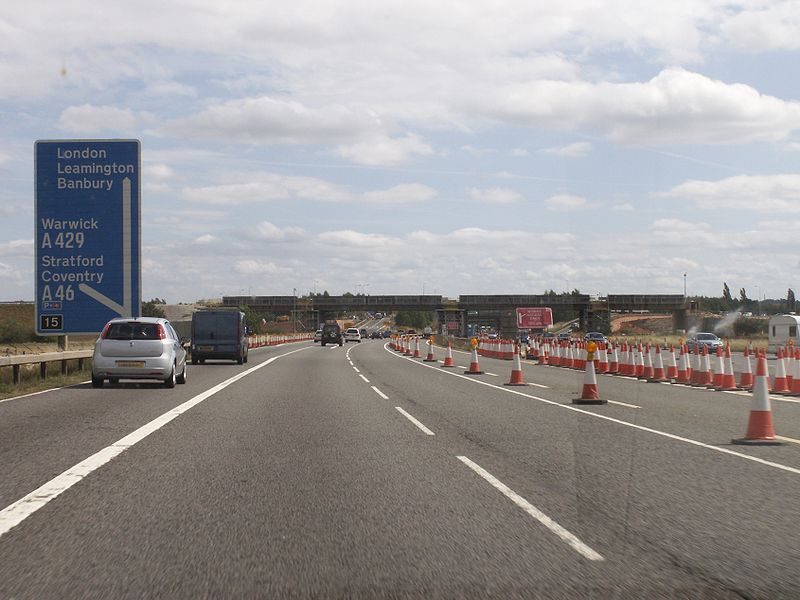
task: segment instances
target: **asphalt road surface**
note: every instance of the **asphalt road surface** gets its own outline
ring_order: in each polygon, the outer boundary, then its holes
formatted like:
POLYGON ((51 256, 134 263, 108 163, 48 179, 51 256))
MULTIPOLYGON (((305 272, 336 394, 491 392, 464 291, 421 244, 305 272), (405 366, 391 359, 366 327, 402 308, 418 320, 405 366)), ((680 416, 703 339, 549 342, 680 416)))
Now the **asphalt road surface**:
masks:
POLYGON ((464 376, 470 356, 454 352, 456 369, 398 355, 381 339, 324 348, 308 342, 251 351, 249 364, 213 363, 188 368, 188 383, 169 390, 154 384, 124 383, 95 390, 88 384, 0 402, 0 599, 83 598, 578 598, 795 599, 800 590, 800 402, 774 398, 773 417, 782 447, 743 447, 729 443, 746 432, 750 396, 604 376, 597 378, 600 395, 611 402, 602 406, 575 406, 584 374, 557 368, 523 364, 526 387, 508 387, 511 362, 481 358, 484 376, 464 376))

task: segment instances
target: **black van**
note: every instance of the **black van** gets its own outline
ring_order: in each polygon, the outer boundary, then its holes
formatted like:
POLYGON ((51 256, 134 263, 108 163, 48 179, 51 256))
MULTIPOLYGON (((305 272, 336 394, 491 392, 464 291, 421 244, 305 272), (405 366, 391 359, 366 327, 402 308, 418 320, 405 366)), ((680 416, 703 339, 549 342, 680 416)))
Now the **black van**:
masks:
POLYGON ((248 357, 248 335, 244 313, 237 310, 213 309, 215 310, 202 310, 194 312, 192 317, 191 340, 191 364, 204 363, 206 359, 227 359, 234 360, 239 364, 247 363, 248 357))
POLYGON ((321 345, 324 346, 328 343, 337 344, 343 347, 343 338, 340 326, 336 323, 327 323, 323 325, 322 332, 321 345))

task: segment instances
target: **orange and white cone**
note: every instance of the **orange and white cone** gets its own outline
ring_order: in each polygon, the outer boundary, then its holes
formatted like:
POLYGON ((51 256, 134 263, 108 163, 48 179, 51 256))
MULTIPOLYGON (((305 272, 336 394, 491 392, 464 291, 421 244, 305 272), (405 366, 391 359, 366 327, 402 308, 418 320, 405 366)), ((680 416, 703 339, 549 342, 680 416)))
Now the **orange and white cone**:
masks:
POLYGON ((674 381, 678 379, 678 369, 675 354, 674 344, 670 344, 669 351, 669 363, 667 366, 666 375, 666 379, 669 380, 674 381))
POLYGON ((775 393, 783 394, 790 392, 786 376, 785 363, 783 354, 783 350, 779 348, 778 351, 778 357, 776 363, 776 375, 772 390, 775 393))
POLYGON ((541 365, 549 364, 549 346, 546 342, 542 342, 539 346, 539 351, 537 363, 541 365))
POLYGON ((528 385, 523 381, 523 376, 519 352, 519 348, 517 344, 514 344, 512 370, 509 383, 504 384, 508 386, 524 386, 528 385))
POLYGON ((747 346, 744 351, 744 365, 743 370, 740 376, 739 388, 746 389, 752 389, 754 381, 751 365, 750 352, 749 346, 747 346))
POLYGON ((479 369, 480 367, 478 359, 477 350, 473 347, 472 352, 470 366, 468 370, 463 373, 468 374, 477 375, 485 373, 479 369))
POLYGON ((731 440, 733 444, 761 445, 782 445, 776 438, 772 418, 768 386, 768 374, 766 356, 760 355, 757 361, 756 374, 753 389, 753 394, 749 419, 746 433, 744 438, 731 440))
POLYGON ((652 359, 650 343, 646 343, 644 350, 643 361, 644 364, 642 372, 639 378, 647 380, 652 380, 654 377, 654 367, 652 359))
POLYGON ((609 368, 608 372, 611 374, 619 374, 619 357, 617 344, 618 343, 614 342, 611 349, 611 355, 609 358, 609 368))
POLYGON ((454 367, 455 365, 453 359, 452 352, 451 343, 448 339, 448 344, 444 362, 442 366, 445 367, 454 367))
POLYGON ((722 378, 721 385, 718 389, 721 391, 729 391, 736 390, 737 388, 733 367, 730 347, 728 344, 726 347, 724 359, 724 370, 722 378))
POLYGON ((642 344, 640 343, 635 347, 634 360, 634 376, 638 378, 642 378, 645 368, 643 352, 642 344))
POLYGON ((414 358, 419 358, 421 357, 420 346, 420 339, 418 335, 415 339, 415 349, 413 355, 414 358))
POLYGON ((722 346, 718 346, 716 352, 716 357, 713 377, 710 386, 716 389, 721 389, 725 372, 722 346))
POLYGON ((587 360, 585 368, 582 391, 581 397, 573 400, 573 404, 591 404, 595 405, 606 404, 607 400, 600 399, 599 393, 597 385, 597 380, 593 360, 587 360))
POLYGON ((793 366, 794 368, 792 382, 790 388, 790 394, 795 396, 800 395, 800 349, 796 349, 794 353, 794 357, 793 366))
MULTIPOLYGON (((656 345, 655 350, 655 359, 653 369, 653 376, 647 381, 654 382, 661 382, 666 381, 666 377, 664 368, 662 355, 660 349, 660 345, 656 345)), ((674 360, 674 354, 673 357, 674 360)))
POLYGON ((428 346, 428 351, 426 357, 423 361, 424 362, 438 362, 434 355, 433 350, 433 344, 430 338, 427 342, 428 346))
POLYGON ((599 354, 598 360, 597 371, 600 373, 609 373, 609 365, 608 354, 607 349, 605 344, 601 343, 599 345, 598 356, 599 354))
POLYGON ((685 344, 681 344, 679 359, 679 364, 677 378, 677 382, 687 384, 691 382, 691 372, 689 366, 689 356, 686 352, 686 348, 685 344))

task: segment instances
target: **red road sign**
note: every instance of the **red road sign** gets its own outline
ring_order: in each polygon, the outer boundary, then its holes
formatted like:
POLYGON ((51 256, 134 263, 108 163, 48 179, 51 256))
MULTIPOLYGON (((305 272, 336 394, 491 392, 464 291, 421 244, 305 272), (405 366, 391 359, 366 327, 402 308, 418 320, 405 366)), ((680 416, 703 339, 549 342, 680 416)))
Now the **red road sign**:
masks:
POLYGON ((553 320, 552 309, 548 307, 535 307, 531 308, 516 308, 517 320, 517 329, 543 328, 553 325, 553 320))

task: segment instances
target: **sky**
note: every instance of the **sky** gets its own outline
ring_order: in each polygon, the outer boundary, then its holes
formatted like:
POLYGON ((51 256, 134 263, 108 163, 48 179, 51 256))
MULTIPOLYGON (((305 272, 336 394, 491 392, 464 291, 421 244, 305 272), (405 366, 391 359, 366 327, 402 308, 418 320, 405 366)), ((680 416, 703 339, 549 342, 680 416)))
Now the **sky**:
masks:
POLYGON ((117 2, 3 0, 0 17, 0 301, 34 300, 34 141, 42 139, 137 139, 141 141, 142 299, 161 298, 173 303, 233 295, 287 295, 311 292, 386 294, 535 294, 576 289, 588 294, 683 293, 721 296, 723 283, 752 297, 779 298, 790 288, 800 291, 800 172, 800 1, 677 0, 659 3, 624 0, 503 1, 483 2, 360 1, 228 2, 201 0, 117 2))

